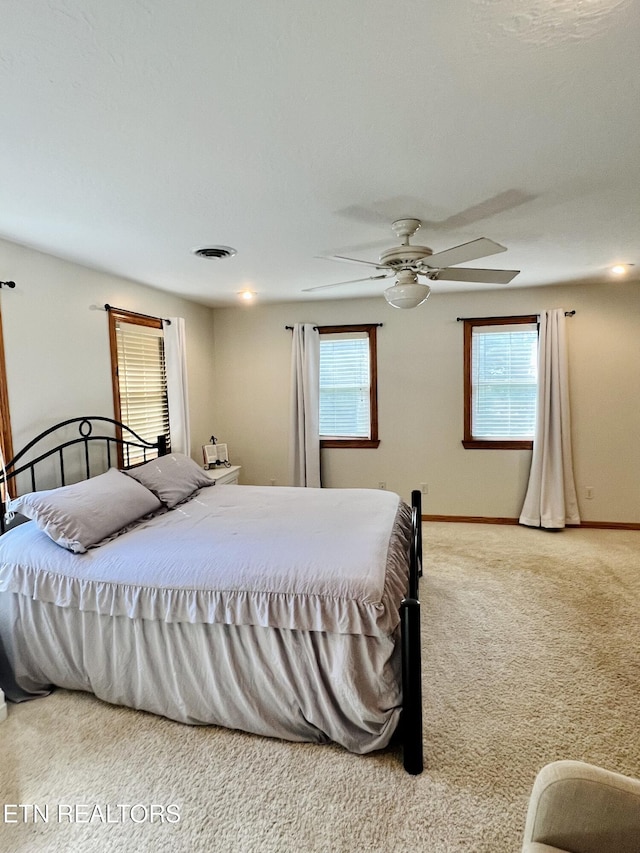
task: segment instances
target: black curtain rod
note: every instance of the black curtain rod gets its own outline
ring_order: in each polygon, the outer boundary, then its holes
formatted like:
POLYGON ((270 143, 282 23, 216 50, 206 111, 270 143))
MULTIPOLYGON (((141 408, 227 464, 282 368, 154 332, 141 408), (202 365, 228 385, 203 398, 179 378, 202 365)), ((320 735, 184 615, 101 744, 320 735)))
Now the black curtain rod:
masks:
POLYGON ((0 281, 0 288, 5 287, 5 286, 12 289, 15 288, 16 285, 14 281, 0 281))
POLYGON ((159 320, 168 325, 171 325, 171 320, 164 318, 159 318, 154 316, 132 311, 125 309, 120 309, 105 303, 104 310, 108 312, 109 310, 117 311, 146 319, 159 320))
MULTIPOLYGON (((377 323, 373 324, 346 324, 349 325, 368 325, 372 326, 381 327, 385 324, 382 323, 377 323)), ((294 327, 289 325, 285 325, 285 330, 289 330, 293 331, 294 327)), ((314 330, 316 330, 321 327, 317 326, 313 326, 314 330)), ((326 324, 329 325, 334 325, 332 324, 326 324)))
MULTIPOLYGON (((456 317, 458 322, 462 321, 471 320, 494 319, 491 317, 482 318, 478 317, 472 317, 467 318, 463 317, 456 317)), ((532 315, 512 315, 504 318, 502 318, 506 320, 511 319, 520 319, 523 317, 534 316, 532 315)), ((564 311, 565 316, 572 316, 576 314, 575 309, 570 311, 564 311)), ((541 315, 537 314, 535 315, 539 317, 541 315)))

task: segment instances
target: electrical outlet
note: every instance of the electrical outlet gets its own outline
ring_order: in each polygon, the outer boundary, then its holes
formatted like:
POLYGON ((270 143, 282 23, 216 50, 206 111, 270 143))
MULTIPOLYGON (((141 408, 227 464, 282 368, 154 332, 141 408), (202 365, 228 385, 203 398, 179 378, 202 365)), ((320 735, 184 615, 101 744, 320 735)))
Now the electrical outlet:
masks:
POLYGON ((594 488, 592 487, 586 487, 585 490, 585 495, 586 499, 593 499, 594 495, 594 488))
POLYGON ((386 490, 387 486, 385 481, 379 481, 378 486, 378 488, 382 490, 386 490))
POLYGON ((421 483, 420 486, 421 493, 424 495, 428 495, 429 491, 428 484, 424 483, 421 483))

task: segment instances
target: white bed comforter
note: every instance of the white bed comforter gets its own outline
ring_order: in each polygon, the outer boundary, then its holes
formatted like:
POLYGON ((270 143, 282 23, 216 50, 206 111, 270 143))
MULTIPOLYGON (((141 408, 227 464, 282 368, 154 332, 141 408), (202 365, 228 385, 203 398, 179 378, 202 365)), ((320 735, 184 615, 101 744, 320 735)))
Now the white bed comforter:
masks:
POLYGON ((398 608, 406 589, 410 512, 395 494, 368 490, 331 490, 214 486, 189 501, 82 555, 67 552, 27 522, 0 539, 0 681, 10 699, 18 701, 47 693, 52 685, 91 692, 105 701, 142 709, 190 724, 213 724, 295 741, 333 741, 361 754, 387 746, 401 712, 401 663, 398 608))
POLYGON ((244 625, 371 635, 390 634, 398 623, 398 607, 407 587, 406 564, 402 553, 389 553, 394 525, 401 503, 396 493, 356 489, 335 490, 232 486, 218 486, 200 491, 196 497, 83 554, 71 554, 34 529, 33 522, 22 525, 0 539, 0 591, 16 592, 32 599, 100 614, 174 622, 244 625))

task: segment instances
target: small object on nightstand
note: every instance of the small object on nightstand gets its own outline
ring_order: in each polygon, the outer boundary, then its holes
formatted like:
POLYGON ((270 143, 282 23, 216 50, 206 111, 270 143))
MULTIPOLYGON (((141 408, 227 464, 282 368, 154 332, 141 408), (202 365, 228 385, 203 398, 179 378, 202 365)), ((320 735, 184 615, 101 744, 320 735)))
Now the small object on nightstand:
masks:
POLYGON ((211 436, 211 444, 202 446, 204 466, 205 470, 221 466, 230 467, 228 448, 226 443, 218 444, 215 436, 211 436))
POLYGON ((205 470, 208 470, 211 466, 215 466, 217 462, 217 455, 216 446, 213 442, 212 444, 202 446, 204 465, 205 470))

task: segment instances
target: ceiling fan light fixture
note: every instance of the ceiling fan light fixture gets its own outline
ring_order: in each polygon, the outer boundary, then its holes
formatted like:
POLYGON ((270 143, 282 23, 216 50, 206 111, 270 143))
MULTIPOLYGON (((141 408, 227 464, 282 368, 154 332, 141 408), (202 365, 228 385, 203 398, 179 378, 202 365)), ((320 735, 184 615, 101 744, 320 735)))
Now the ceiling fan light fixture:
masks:
POLYGON ((384 295, 386 300, 392 307, 404 309, 409 309, 417 307, 425 301, 429 296, 431 291, 428 285, 416 283, 401 283, 395 284, 384 291, 384 295))

